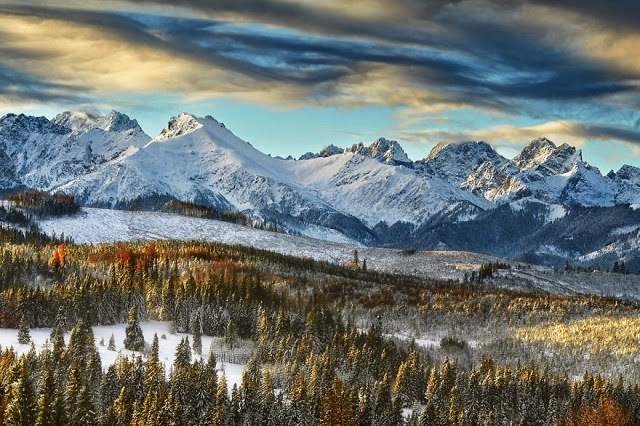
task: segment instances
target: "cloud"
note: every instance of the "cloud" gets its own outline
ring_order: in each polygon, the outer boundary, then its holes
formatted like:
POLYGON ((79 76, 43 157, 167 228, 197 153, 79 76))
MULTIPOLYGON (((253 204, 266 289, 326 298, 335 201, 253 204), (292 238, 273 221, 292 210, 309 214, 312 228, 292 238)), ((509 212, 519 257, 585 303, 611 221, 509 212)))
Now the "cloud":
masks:
MULTIPOLYGON (((432 98, 437 92, 443 103, 453 105, 465 104, 481 107, 507 110, 521 107, 520 99, 538 99, 558 101, 589 100, 637 90, 626 74, 580 58, 540 37, 542 30, 526 24, 518 13, 515 18, 483 2, 416 2, 404 0, 391 7, 373 0, 355 2, 358 10, 376 5, 389 12, 359 16, 341 11, 331 2, 324 6, 315 6, 311 2, 255 1, 186 1, 178 3, 215 15, 216 19, 190 19, 148 15, 133 15, 118 11, 75 9, 44 6, 4 6, 8 26, 16 20, 29 39, 58 41, 54 54, 47 54, 47 62, 55 68, 70 66, 57 62, 70 60, 87 65, 82 71, 86 74, 95 69, 97 88, 132 90, 136 88, 166 90, 166 80, 176 81, 174 89, 193 96, 195 91, 203 93, 236 93, 241 96, 256 86, 271 84, 296 87, 271 88, 270 93, 280 89, 287 95, 295 94, 313 101, 320 97, 325 101, 334 97, 339 104, 346 86, 351 93, 355 82, 366 86, 370 80, 357 76, 374 74, 378 69, 393 67, 396 77, 388 82, 391 87, 402 77, 420 97, 432 98), (71 47, 90 47, 83 57, 73 52, 60 52, 62 42, 71 47), (115 67, 105 67, 105 61, 88 60, 90 55, 100 58, 105 52, 115 67), (46 21, 45 29, 24 22, 36 19, 46 21), (152 68, 168 68, 165 79, 152 68), (209 67, 214 78, 203 76, 203 67, 209 67), (150 73, 139 82, 142 67, 150 73), (481 10, 482 14, 468 14, 469 10, 481 10), (75 31, 77 36, 61 37, 75 31), (276 30, 266 24, 280 25, 276 30), (400 17, 410 18, 402 24, 400 17)), ((131 2, 132 6, 143 4, 163 5, 175 2, 131 2)), ((17 31, 8 28, 9 36, 18 37, 17 31)), ((34 40, 25 53, 33 55, 34 40)), ((410 98, 404 98, 400 104, 414 103, 410 98)), ((45 55, 46 49, 37 45, 37 51, 45 55)), ((371 97, 363 97, 362 102, 370 102, 371 97)))
POLYGON ((573 121, 552 121, 541 124, 527 127, 521 127, 510 125, 499 125, 471 131, 463 131, 459 132, 441 129, 407 130, 399 132, 399 138, 415 143, 438 143, 442 142, 453 143, 465 141, 486 141, 492 143, 510 144, 519 147, 526 145, 530 140, 541 137, 546 137, 559 143, 567 143, 573 146, 581 146, 587 141, 593 140, 611 142, 622 142, 640 146, 640 131, 636 129, 624 128, 603 125, 589 124, 573 121))

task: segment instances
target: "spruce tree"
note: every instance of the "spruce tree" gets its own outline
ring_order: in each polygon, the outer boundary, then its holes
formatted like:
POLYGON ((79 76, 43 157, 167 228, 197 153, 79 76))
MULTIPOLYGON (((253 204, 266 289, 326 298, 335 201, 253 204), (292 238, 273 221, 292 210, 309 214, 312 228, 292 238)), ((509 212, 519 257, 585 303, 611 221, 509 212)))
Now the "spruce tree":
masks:
POLYGON ((30 331, 28 326, 25 322, 21 322, 18 334, 18 343, 23 344, 28 344, 31 340, 30 331))
POLYGON ((64 338, 64 334, 67 329, 67 320, 62 307, 60 307, 57 314, 55 319, 54 326, 51 332, 50 337, 51 341, 55 346, 56 342, 61 345, 61 348, 65 346, 64 338))
POLYGON ((144 380, 144 384, 149 394, 152 392, 164 391, 164 370, 159 360, 159 343, 157 335, 155 333, 151 349, 151 354, 148 361, 146 362, 144 372, 145 375, 144 380))
POLYGON ((7 407, 5 412, 4 425, 31 425, 35 424, 36 414, 36 402, 34 386, 24 360, 22 357, 19 368, 19 378, 10 388, 7 407))
POLYGON ((234 348, 237 338, 235 325, 231 319, 229 319, 226 327, 225 334, 224 338, 225 346, 231 350, 234 348))
POLYGON ((114 334, 112 333, 108 343, 108 345, 107 349, 113 351, 117 350, 116 349, 114 334))
POLYGON ((193 352, 201 356, 202 352, 202 338, 201 325, 200 316, 197 314, 192 322, 193 344, 193 352))
POLYGON ((216 399, 215 412, 212 424, 214 426, 223 426, 229 423, 229 409, 230 407, 228 395, 226 378, 224 373, 218 382, 216 394, 216 399))
POLYGON ((40 384, 40 389, 39 396, 37 401, 36 426, 47 426, 55 424, 56 412, 59 408, 56 403, 56 387, 51 366, 45 368, 40 384))
POLYGON ((137 313, 137 308, 135 304, 129 311, 129 317, 128 324, 125 331, 124 347, 129 350, 138 351, 143 351, 145 346, 144 337, 141 328, 139 324, 137 313))
POLYGON ((175 359, 174 363, 175 369, 184 368, 188 367, 191 363, 192 355, 188 337, 184 337, 178 345, 176 349, 175 359))

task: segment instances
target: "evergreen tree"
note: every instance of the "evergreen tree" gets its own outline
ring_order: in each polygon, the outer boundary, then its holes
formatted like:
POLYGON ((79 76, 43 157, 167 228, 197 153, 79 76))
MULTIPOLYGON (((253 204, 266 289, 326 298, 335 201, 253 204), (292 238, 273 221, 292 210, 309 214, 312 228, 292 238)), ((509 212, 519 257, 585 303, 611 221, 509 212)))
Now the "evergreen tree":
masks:
POLYGON ((25 359, 22 357, 19 367, 19 377, 17 381, 11 385, 8 401, 5 413, 4 425, 13 426, 31 425, 35 424, 36 414, 36 403, 34 387, 28 370, 25 364, 25 359))
POLYGON ((227 384, 225 375, 223 374, 218 383, 216 395, 216 399, 215 412, 212 424, 214 426, 224 426, 230 423, 230 405, 228 395, 227 384))
POLYGON ((237 340, 236 328, 234 322, 230 319, 229 319, 226 326, 224 338, 225 346, 231 350, 233 350, 237 340))
POLYGON ((36 426, 52 426, 56 424, 57 410, 61 408, 57 406, 56 401, 57 392, 53 375, 52 369, 46 366, 41 380, 39 396, 37 401, 36 426))
POLYGON ((18 334, 18 343, 23 344, 27 344, 32 341, 31 340, 30 331, 28 326, 25 322, 21 322, 18 334))
POLYGON ((116 349, 114 334, 112 333, 109 340, 107 349, 111 351, 115 351, 116 349))
POLYGON ((157 335, 155 333, 151 348, 151 354, 145 366, 145 373, 144 384, 148 394, 152 392, 164 392, 164 370, 159 359, 159 343, 157 335))
POLYGON ((129 350, 136 351, 143 351, 145 346, 144 337, 139 323, 137 311, 137 306, 135 305, 129 310, 129 315, 128 324, 125 331, 124 347, 129 350))
POLYGON ((55 320, 53 328, 50 335, 50 340, 54 346, 58 343, 62 349, 65 345, 64 338, 64 334, 67 329, 67 321, 62 306, 58 310, 55 320))
POLYGON ((176 349, 174 365, 175 369, 184 368, 188 367, 191 364, 192 356, 191 350, 188 337, 184 337, 178 345, 176 349))
POLYGON ((193 349, 194 353, 201 355, 202 353, 202 335, 201 326, 200 315, 196 314, 194 319, 192 322, 193 344, 193 349))
POLYGON ((131 422, 132 414, 132 406, 131 402, 128 397, 128 393, 123 386, 118 397, 114 400, 113 404, 113 408, 115 420, 115 425, 120 426, 129 426, 131 422))

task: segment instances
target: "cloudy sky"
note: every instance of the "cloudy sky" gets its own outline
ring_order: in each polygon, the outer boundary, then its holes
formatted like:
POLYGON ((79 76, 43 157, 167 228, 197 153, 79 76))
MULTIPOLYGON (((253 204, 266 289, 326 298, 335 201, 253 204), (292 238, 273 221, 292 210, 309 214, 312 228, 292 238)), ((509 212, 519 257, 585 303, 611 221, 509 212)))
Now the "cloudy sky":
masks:
POLYGON ((51 117, 60 111, 93 105, 105 112, 115 109, 136 117, 145 131, 154 137, 166 124, 169 117, 185 111, 200 115, 211 114, 261 150, 277 155, 299 155, 331 143, 343 146, 384 136, 400 141, 413 159, 424 158, 434 143, 484 139, 498 147, 503 154, 511 156, 531 139, 540 136, 582 147, 585 159, 606 172, 625 163, 640 167, 640 1, 554 0, 349 0, 224 0, 140 1, 46 0, 13 2, 0 0, 0 113, 21 112, 51 117))

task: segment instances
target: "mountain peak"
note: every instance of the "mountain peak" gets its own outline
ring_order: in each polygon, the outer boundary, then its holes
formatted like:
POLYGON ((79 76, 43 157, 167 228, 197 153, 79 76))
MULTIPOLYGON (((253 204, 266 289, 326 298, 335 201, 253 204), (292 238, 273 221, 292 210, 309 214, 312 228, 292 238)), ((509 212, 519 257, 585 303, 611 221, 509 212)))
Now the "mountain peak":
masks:
POLYGON ((142 131, 136 119, 132 119, 125 114, 113 110, 106 116, 101 118, 98 122, 96 127, 98 127, 106 131, 116 132, 120 132, 134 129, 142 131))
POLYGON ((100 112, 94 107, 87 107, 77 110, 71 110, 60 113, 54 117, 52 121, 53 123, 70 129, 73 131, 87 131, 95 127, 100 119, 104 118, 100 112))
POLYGON ((513 159, 517 167, 521 170, 525 170, 533 168, 543 163, 553 155, 557 148, 554 142, 545 137, 541 137, 533 140, 513 159))
POLYGON ((4 115, 0 120, 0 126, 5 129, 15 138, 20 139, 20 135, 26 135, 30 133, 39 133, 64 134, 70 131, 67 127, 60 126, 43 116, 40 117, 30 116, 23 114, 10 114, 12 113, 4 115))
POLYGON ((451 155, 452 153, 469 155, 485 153, 495 153, 494 149, 487 143, 483 141, 466 141, 462 142, 457 142, 453 143, 449 142, 443 142, 439 143, 432 149, 427 157, 423 161, 426 163, 437 158, 441 155, 451 155))
POLYGON ((403 149, 397 141, 391 141, 384 138, 380 138, 372 143, 369 148, 372 157, 375 158, 384 163, 397 165, 400 164, 411 164, 412 162, 403 149))
POLYGON ((493 164, 498 169, 508 166, 509 161, 496 152, 490 145, 482 141, 477 142, 471 141, 458 143, 441 143, 435 146, 429 154, 423 161, 427 172, 440 178, 456 186, 461 185, 476 167, 487 161, 493 164))
POLYGON ((163 129, 160 134, 156 139, 166 139, 179 136, 190 133, 202 127, 203 127, 196 116, 185 112, 183 112, 179 115, 173 117, 169 120, 167 128, 163 129))
POLYGON ((581 151, 565 143, 559 146, 552 141, 543 137, 534 140, 526 146, 520 154, 516 156, 513 160, 517 167, 522 171, 534 169, 540 172, 544 175, 562 174, 570 171, 576 163, 582 163, 582 155, 581 151))

